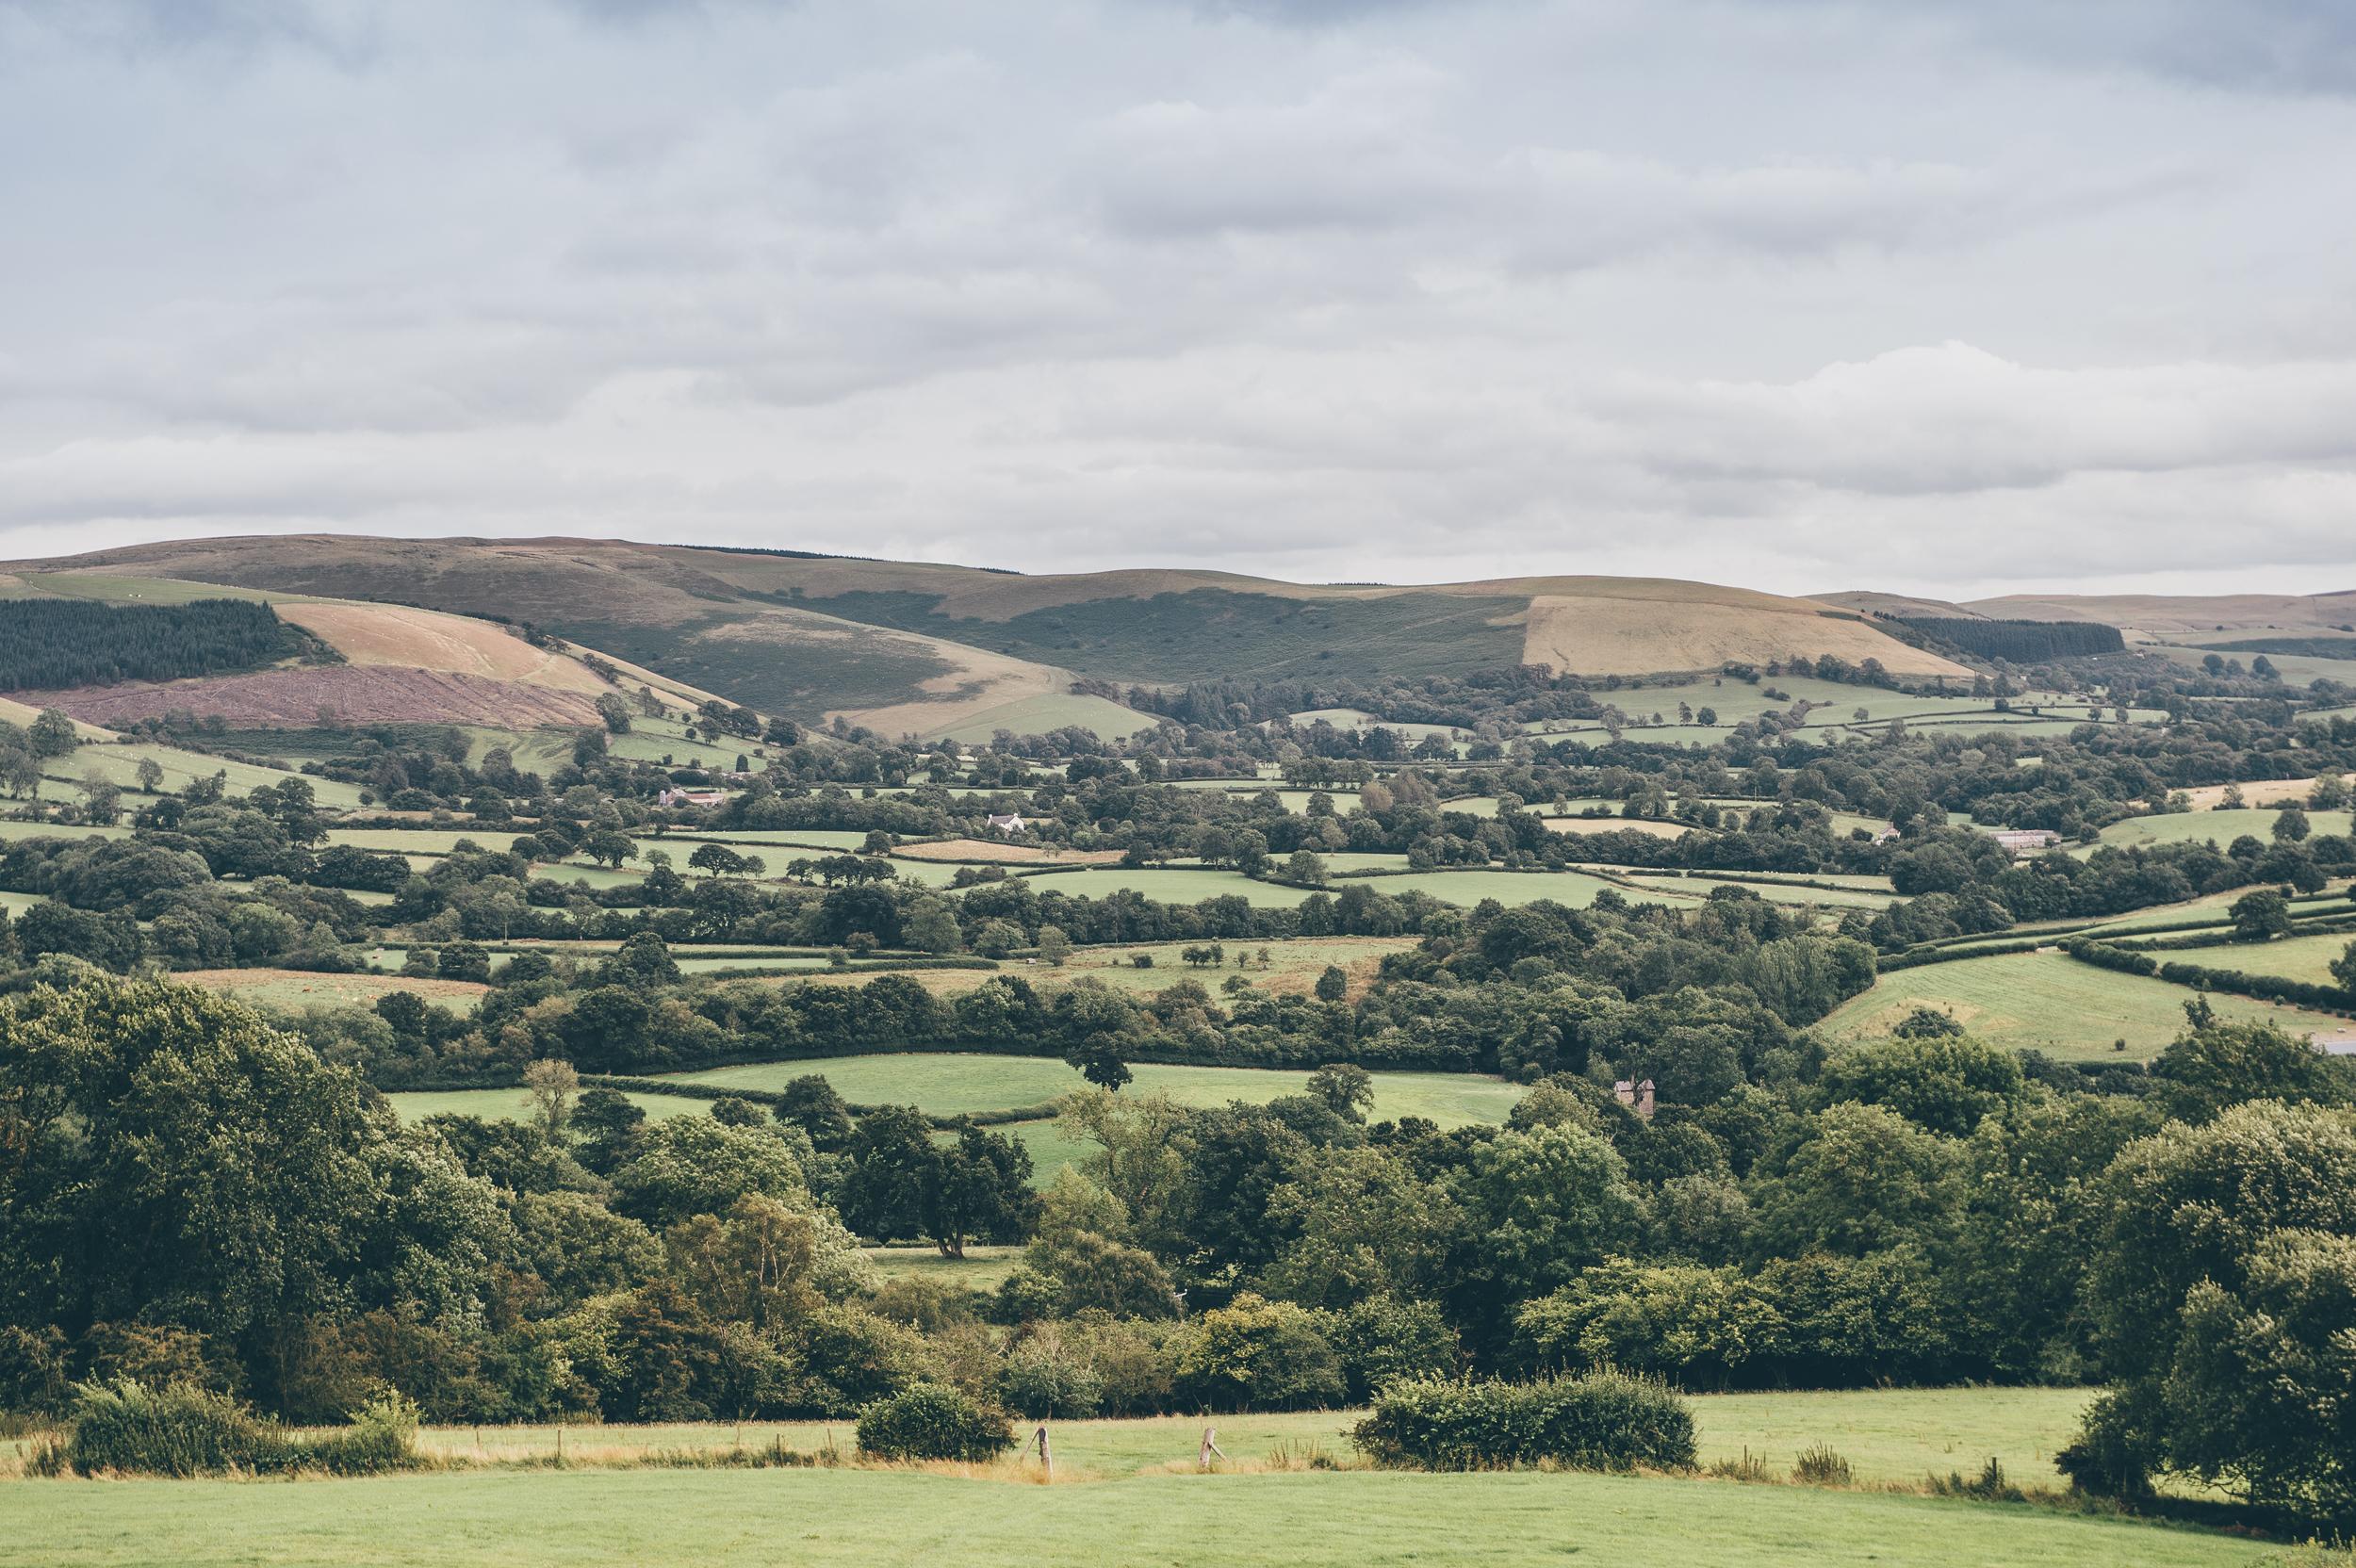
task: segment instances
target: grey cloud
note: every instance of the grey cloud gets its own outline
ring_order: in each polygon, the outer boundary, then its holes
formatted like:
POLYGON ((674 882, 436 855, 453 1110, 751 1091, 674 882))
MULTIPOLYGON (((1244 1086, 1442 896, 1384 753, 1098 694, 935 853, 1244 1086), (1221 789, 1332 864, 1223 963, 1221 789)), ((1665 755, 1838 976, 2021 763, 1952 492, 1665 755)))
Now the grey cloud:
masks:
MULTIPOLYGON (((1171 559, 1327 579, 1587 569, 1718 576, 1798 590, 1867 576, 1903 588, 1987 588, 1991 561, 2017 574, 2266 568, 2355 578, 2356 331, 2348 313, 2356 218, 2337 197, 2356 109, 2305 78, 2243 67, 2204 78, 2164 60, 2217 31, 2189 7, 2093 8, 2109 28, 2013 6, 1723 2, 1227 7, 1149 0, 981 10, 937 0, 601 6, 591 0, 75 7, 0 0, 0 139, 46 155, 0 163, 0 554, 207 529, 322 528, 700 537, 1066 569, 1171 559)), ((2246 50, 2333 57, 2338 23, 2284 0, 2262 0, 2246 50)))

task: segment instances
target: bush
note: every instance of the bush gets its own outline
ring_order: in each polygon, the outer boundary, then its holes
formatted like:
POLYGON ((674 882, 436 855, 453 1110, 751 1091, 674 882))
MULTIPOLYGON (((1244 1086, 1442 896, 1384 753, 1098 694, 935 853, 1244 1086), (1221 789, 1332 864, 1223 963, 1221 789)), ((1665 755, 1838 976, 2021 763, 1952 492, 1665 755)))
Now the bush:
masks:
POLYGON ((348 1426, 310 1440, 298 1450, 298 1462, 339 1475, 379 1474, 408 1468, 416 1462, 415 1442, 419 1413, 415 1402, 388 1389, 365 1403, 348 1426))
POLYGON ((957 1389, 942 1384, 920 1383, 899 1394, 869 1404, 859 1412, 857 1429, 858 1447, 864 1453, 890 1460, 990 1461, 1014 1445, 1015 1440, 1004 1414, 986 1409, 957 1389))
POLYGON ((1623 1471, 1639 1466, 1684 1469, 1695 1462, 1693 1416, 1681 1397, 1660 1382, 1611 1372, 1522 1383, 1426 1380, 1395 1384, 1377 1397, 1372 1413, 1351 1434, 1361 1449, 1381 1465, 1440 1470, 1491 1468, 1548 1462, 1569 1468, 1623 1471))
POLYGON ((183 1383, 155 1390, 132 1379, 78 1386, 66 1460, 74 1471, 85 1476, 107 1472, 187 1478, 239 1470, 260 1473, 288 1468, 293 1446, 282 1428, 260 1419, 230 1397, 183 1383))
POLYGON ((1793 1468, 1792 1478, 1800 1484, 1817 1486, 1847 1486, 1853 1483, 1854 1474, 1850 1462, 1842 1455, 1824 1445, 1820 1444, 1799 1453, 1793 1468))
POLYGON ((1180 1390, 1203 1409, 1225 1411, 1316 1409, 1340 1405, 1348 1393, 1343 1369, 1327 1332, 1328 1315, 1287 1301, 1270 1301, 1248 1291, 1181 1328, 1171 1341, 1171 1361, 1180 1390))
POLYGON ((158 1390, 124 1378, 109 1383, 79 1385, 64 1462, 79 1474, 144 1474, 184 1478, 238 1471, 262 1475, 309 1467, 342 1475, 374 1474, 407 1468, 416 1462, 417 1405, 395 1392, 384 1391, 362 1407, 349 1426, 305 1441, 225 1396, 179 1382, 158 1390))

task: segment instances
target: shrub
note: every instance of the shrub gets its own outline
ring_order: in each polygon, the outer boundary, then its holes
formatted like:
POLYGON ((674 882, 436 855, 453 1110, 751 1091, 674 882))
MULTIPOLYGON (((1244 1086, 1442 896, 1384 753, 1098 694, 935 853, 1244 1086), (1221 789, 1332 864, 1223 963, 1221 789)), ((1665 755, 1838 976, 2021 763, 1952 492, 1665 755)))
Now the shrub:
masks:
POLYGON ((79 1386, 66 1458, 74 1470, 84 1475, 113 1472, 186 1478, 238 1470, 265 1473, 288 1467, 293 1446, 282 1428, 264 1421, 226 1396, 181 1383, 155 1390, 132 1379, 79 1386))
POLYGON ((310 1467, 343 1475, 373 1474, 407 1468, 416 1462, 417 1405, 389 1389, 369 1399, 346 1427, 305 1441, 225 1396, 181 1382, 155 1389, 128 1378, 108 1383, 78 1385, 72 1431, 62 1458, 76 1473, 150 1474, 182 1478, 241 1471, 259 1475, 310 1467))
POLYGON ((1695 1439, 1690 1410, 1677 1395, 1661 1383, 1612 1371, 1523 1383, 1427 1380, 1398 1383, 1377 1396, 1372 1413, 1352 1431, 1356 1444, 1379 1464, 1441 1470, 1488 1468, 1549 1462, 1571 1468, 1623 1471, 1636 1467, 1682 1468, 1694 1463, 1695 1439))
POLYGON ((1753 1483, 1767 1483, 1773 1479, 1765 1455, 1754 1454, 1745 1445, 1739 1458, 1720 1458, 1710 1464, 1708 1472, 1712 1478, 1753 1483))
POLYGON ((1287 1301, 1270 1301, 1248 1291, 1186 1325, 1172 1337, 1172 1364, 1181 1390, 1203 1408, 1222 1411, 1313 1409, 1339 1405, 1348 1394, 1341 1364, 1327 1334, 1328 1315, 1287 1301))
POLYGON ((1792 1474, 1794 1480, 1806 1485, 1822 1486, 1849 1486, 1854 1480, 1853 1467, 1845 1457, 1825 1445, 1820 1444, 1800 1453, 1794 1464, 1792 1474))
POLYGON ((393 1391, 385 1390, 364 1404, 347 1427, 314 1438, 303 1446, 297 1455, 298 1462, 341 1475, 379 1474, 411 1467, 416 1462, 415 1441, 418 1421, 418 1409, 415 1402, 393 1391))
POLYGON ((1935 1474, 1926 1478, 1928 1489, 1936 1495, 1967 1497, 1984 1501, 2018 1502, 2024 1500, 2024 1494, 2008 1480, 1998 1459, 1991 1456, 1976 1477, 1967 1478, 1957 1472, 1950 1472, 1944 1478, 1935 1474))
POLYGON ((899 1394, 869 1404, 860 1411, 856 1430, 860 1451, 884 1459, 986 1462, 1012 1446, 1015 1441, 1005 1415, 986 1409, 957 1389, 941 1384, 919 1383, 899 1394))

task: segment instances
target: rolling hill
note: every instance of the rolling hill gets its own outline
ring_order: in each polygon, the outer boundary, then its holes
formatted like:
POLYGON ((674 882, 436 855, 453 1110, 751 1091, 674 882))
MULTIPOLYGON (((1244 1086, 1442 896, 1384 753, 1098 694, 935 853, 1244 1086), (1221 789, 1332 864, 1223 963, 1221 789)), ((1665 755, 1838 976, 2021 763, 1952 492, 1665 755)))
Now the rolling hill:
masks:
MULTIPOLYGON (((1453 674, 1528 662, 1587 676, 1636 676, 1827 654, 1915 676, 1968 674, 1962 667, 1897 641, 1852 608, 1682 580, 1573 577, 1524 578, 1429 585, 1306 584, 1181 569, 1039 576, 943 564, 593 540, 409 540, 325 535, 199 540, 133 547, 1 568, 25 592, 74 591, 87 584, 221 583, 294 604, 307 598, 368 601, 529 622, 588 647, 762 710, 814 720, 840 715, 885 733, 983 739, 990 729, 1039 730, 1073 723, 1107 735, 1150 726, 1146 717, 1072 690, 1079 678, 1165 684, 1234 676, 1370 678, 1453 674)), ((516 674, 450 668, 452 678, 518 680, 516 674)), ((523 678, 558 703, 573 693, 561 682, 523 678)))
MULTIPOLYGON (((450 722, 515 727, 597 725, 597 696, 643 685, 689 709, 710 698, 711 694, 652 672, 623 666, 561 638, 529 642, 513 629, 465 615, 399 605, 322 598, 233 587, 227 593, 268 598, 278 616, 306 634, 334 660, 288 659, 268 666, 185 677, 11 691, 8 704, 29 711, 55 705, 90 726, 120 726, 178 710, 221 717, 235 728, 266 728, 315 725, 326 713, 344 723, 450 722), (599 663, 618 671, 618 682, 599 672, 599 663)), ((111 604, 178 603, 223 591, 187 580, 66 571, 13 575, 11 597, 75 599, 111 604)))

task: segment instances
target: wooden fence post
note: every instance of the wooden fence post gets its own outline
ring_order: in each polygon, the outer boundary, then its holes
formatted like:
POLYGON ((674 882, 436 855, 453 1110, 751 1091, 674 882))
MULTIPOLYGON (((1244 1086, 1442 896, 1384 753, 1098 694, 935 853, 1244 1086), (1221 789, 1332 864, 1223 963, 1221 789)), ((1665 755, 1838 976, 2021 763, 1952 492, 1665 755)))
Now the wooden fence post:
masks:
POLYGON ((1043 1467, 1046 1478, 1051 1483, 1053 1477, 1053 1464, 1048 1428, 1042 1423, 1036 1429, 1035 1441, 1038 1457, 1043 1467))
POLYGON ((1205 1427, 1198 1457, 1199 1468, 1205 1471, 1209 1470, 1214 1456, 1224 1462, 1226 1457, 1215 1442, 1216 1427, 1205 1427))

